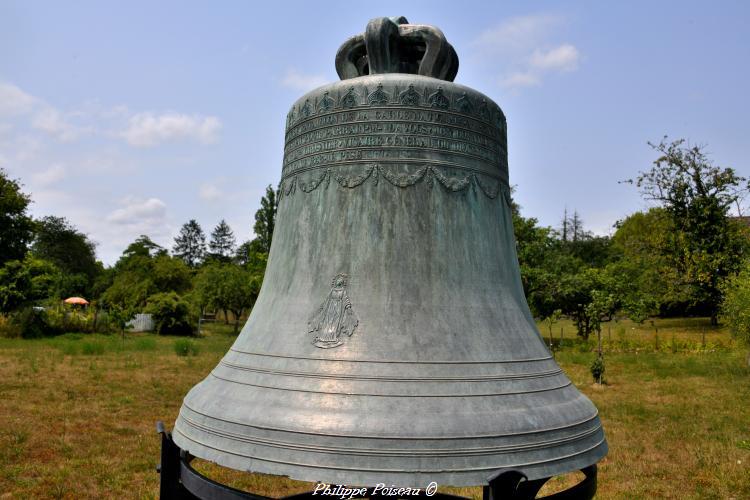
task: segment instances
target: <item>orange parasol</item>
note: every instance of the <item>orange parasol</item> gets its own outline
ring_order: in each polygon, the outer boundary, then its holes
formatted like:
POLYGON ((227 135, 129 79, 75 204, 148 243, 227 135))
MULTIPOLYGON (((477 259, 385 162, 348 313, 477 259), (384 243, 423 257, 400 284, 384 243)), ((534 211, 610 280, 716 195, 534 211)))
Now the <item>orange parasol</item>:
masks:
POLYGON ((84 305, 88 305, 89 303, 88 301, 83 298, 79 297, 71 297, 64 300, 64 303, 69 304, 84 305))

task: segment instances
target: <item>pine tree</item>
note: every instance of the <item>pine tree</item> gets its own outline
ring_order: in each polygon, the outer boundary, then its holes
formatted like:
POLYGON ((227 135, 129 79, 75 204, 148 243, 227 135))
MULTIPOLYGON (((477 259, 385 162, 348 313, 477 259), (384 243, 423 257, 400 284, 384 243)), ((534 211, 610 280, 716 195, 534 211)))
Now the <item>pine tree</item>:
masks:
POLYGON ((572 242, 575 243, 579 241, 585 237, 583 226, 583 221, 577 211, 578 210, 574 210, 573 216, 571 217, 570 222, 572 234, 572 242))
POLYGON ((206 249, 205 235, 200 226, 194 219, 192 219, 183 225, 178 236, 174 239, 173 254, 184 261, 189 267, 195 267, 201 263, 205 257, 206 249))
POLYGON ((233 231, 223 218, 218 225, 214 229, 211 234, 211 240, 209 245, 211 256, 219 260, 225 261, 229 261, 233 254, 236 242, 233 231))

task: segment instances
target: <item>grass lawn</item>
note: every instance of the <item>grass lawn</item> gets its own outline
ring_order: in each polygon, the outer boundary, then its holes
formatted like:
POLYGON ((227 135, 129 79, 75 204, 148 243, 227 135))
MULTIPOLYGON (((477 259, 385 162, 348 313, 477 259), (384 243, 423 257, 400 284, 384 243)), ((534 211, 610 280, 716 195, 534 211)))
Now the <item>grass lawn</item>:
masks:
MULTIPOLYGON (((156 498, 158 491, 159 440, 153 424, 162 419, 171 428, 185 393, 215 366, 232 341, 231 328, 210 324, 206 337, 189 340, 131 333, 125 340, 117 336, 69 334, 48 340, 0 339, 0 498, 156 498)), ((600 465, 598 498, 750 498, 750 371, 744 365, 744 352, 733 344, 725 331, 709 328, 705 320, 662 320, 640 327, 625 321, 603 327, 607 385, 593 385, 589 371, 595 344, 575 342, 571 323, 563 323, 563 342, 559 340, 561 323, 553 327, 556 357, 570 379, 598 405, 611 453, 600 465)), ((306 489, 305 484, 274 477, 238 473, 202 462, 197 467, 220 481, 278 496, 306 489)), ((550 489, 563 486, 565 479, 551 481, 550 489)), ((463 494, 480 495, 481 489, 461 490, 463 494)), ((546 324, 539 327, 547 338, 546 324)))

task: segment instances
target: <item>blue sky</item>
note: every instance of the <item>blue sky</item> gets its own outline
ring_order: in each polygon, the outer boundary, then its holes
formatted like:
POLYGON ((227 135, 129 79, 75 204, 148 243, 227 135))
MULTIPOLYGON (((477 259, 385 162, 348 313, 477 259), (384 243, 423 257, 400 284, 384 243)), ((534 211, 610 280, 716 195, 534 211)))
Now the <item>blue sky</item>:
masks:
POLYGON ((347 37, 363 31, 370 17, 404 15, 412 22, 440 26, 461 58, 457 81, 490 95, 503 109, 508 119, 510 174, 523 215, 537 217, 543 225, 557 225, 565 208, 579 210, 587 228, 606 235, 615 221, 645 206, 634 187, 617 183, 647 169, 655 156, 647 144, 666 135, 705 145, 716 163, 750 177, 750 98, 750 4, 746 2, 588 2, 463 2, 264 2, 70 2, 4 1, 0 3, 0 163, 34 198, 33 215, 62 214, 98 243, 98 257, 112 264, 128 243, 145 233, 169 248, 181 224, 195 217, 207 233, 224 217, 241 241, 250 238, 253 215, 266 184, 276 185, 280 177, 285 116, 291 103, 305 91, 337 79, 333 62, 338 47, 347 37))

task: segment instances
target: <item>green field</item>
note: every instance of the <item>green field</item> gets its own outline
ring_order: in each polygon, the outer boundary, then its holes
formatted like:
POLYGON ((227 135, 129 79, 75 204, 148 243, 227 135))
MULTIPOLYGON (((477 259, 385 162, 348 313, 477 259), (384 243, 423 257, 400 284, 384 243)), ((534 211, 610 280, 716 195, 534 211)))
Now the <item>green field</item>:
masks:
MULTIPOLYGON (((0 339, 0 498, 152 498, 157 497, 159 440, 153 425, 159 419, 171 426, 186 392, 209 372, 232 343, 231 328, 213 324, 205 337, 190 340, 131 333, 124 339, 118 336, 68 334, 57 338, 37 340, 0 339)), ((563 339, 560 343, 560 323, 553 328, 556 358, 571 379, 598 406, 610 446, 610 454, 600 465, 599 498, 750 498, 750 372, 744 363, 745 352, 733 344, 727 332, 709 327, 706 320, 661 320, 639 327, 626 321, 604 326, 603 339, 606 361, 606 385, 594 385, 588 369, 595 356, 595 342, 582 343, 574 338, 572 325, 563 322, 563 339)), ((219 480, 277 496, 307 489, 305 484, 273 477, 243 474, 202 463, 197 467, 219 480)), ((546 492, 563 486, 569 479, 553 480, 546 492)), ((479 488, 461 492, 479 496, 479 488)), ((544 335, 548 335, 547 325, 539 325, 544 335)))

